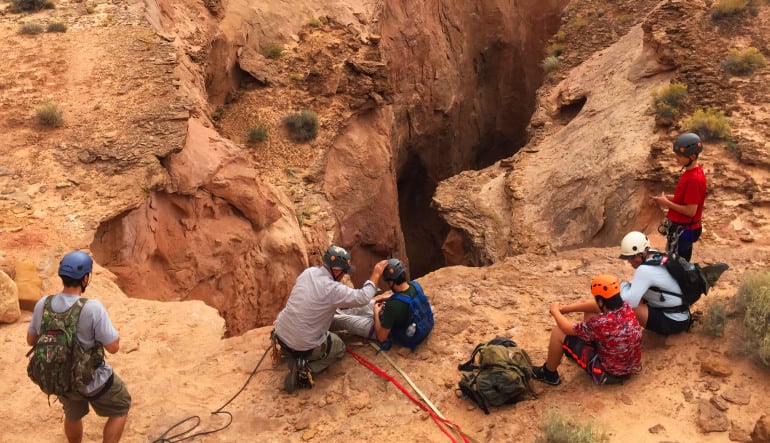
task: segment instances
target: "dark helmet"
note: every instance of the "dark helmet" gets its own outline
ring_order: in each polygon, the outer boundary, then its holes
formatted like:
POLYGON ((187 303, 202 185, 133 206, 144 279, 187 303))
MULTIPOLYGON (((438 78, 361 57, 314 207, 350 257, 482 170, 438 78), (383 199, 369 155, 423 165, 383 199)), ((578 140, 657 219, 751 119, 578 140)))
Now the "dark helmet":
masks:
POLYGON ((83 277, 92 272, 93 262, 91 258, 87 253, 80 251, 74 251, 65 255, 62 259, 59 266, 58 273, 59 276, 71 278, 75 280, 81 280, 83 277))
POLYGON ((692 155, 697 155, 702 152, 703 146, 701 139, 697 134, 689 132, 690 133, 683 133, 674 141, 673 148, 674 153, 680 156, 688 157, 692 155))
POLYGON ((406 279, 405 272, 406 274, 406 269, 401 261, 395 258, 390 258, 388 261, 386 266, 383 271, 382 278, 386 281, 393 281, 399 283, 404 282, 406 279))
POLYGON ((328 248, 323 257, 323 264, 330 269, 339 269, 348 272, 351 266, 351 255, 343 248, 333 245, 328 248))

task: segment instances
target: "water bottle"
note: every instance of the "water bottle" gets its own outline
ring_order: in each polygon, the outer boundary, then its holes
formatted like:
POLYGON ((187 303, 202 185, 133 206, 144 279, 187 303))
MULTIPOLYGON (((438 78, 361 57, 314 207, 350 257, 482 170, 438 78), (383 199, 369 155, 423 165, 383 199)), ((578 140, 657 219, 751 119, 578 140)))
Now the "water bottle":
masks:
POLYGON ((416 332, 416 325, 415 323, 411 323, 407 328, 406 331, 406 335, 410 337, 414 336, 414 335, 416 332))

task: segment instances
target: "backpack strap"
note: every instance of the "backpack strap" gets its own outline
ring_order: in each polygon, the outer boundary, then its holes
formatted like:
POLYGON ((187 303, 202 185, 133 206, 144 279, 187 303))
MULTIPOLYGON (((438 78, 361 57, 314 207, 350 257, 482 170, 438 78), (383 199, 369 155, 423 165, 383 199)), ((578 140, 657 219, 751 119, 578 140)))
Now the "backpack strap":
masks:
POLYGON ((475 358, 478 353, 481 349, 487 345, 486 343, 479 343, 473 351, 468 361, 462 364, 458 365, 458 369, 462 371, 471 371, 480 367, 475 364, 475 358))

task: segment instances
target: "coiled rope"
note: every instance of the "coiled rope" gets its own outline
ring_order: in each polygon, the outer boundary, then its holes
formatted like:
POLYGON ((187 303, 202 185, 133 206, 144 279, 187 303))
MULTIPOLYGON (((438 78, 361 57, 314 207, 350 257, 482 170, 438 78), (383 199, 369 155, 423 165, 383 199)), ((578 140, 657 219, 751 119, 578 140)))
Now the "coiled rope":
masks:
POLYGON ((172 443, 179 442, 200 436, 212 434, 224 430, 231 424, 233 419, 232 414, 223 409, 228 405, 244 390, 257 371, 270 350, 274 347, 272 343, 265 351, 256 366, 252 371, 242 387, 223 405, 210 415, 226 415, 228 419, 227 423, 223 426, 219 428, 211 430, 197 432, 191 435, 187 435, 198 427, 201 421, 200 417, 196 415, 184 419, 167 429, 162 435, 151 443, 172 443), (189 429, 184 430, 172 435, 167 435, 173 430, 190 421, 193 421, 189 429))

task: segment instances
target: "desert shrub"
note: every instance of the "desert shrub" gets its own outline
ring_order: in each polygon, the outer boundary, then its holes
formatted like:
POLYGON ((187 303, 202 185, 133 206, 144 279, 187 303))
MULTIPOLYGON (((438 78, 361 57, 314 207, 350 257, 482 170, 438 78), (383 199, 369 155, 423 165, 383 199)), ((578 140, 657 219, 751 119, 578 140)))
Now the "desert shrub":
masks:
POLYGON ((602 443, 609 442, 609 437, 603 432, 594 429, 591 424, 576 424, 572 419, 565 417, 554 411, 550 410, 540 428, 540 434, 535 438, 535 443, 602 443))
POLYGON ((63 122, 63 114, 56 104, 49 102, 37 107, 36 114, 36 118, 39 124, 44 126, 53 128, 62 126, 63 122))
POLYGON ((682 83, 673 83, 668 86, 659 90, 653 91, 653 110, 657 116, 676 119, 680 114, 679 108, 687 94, 687 86, 682 83))
POLYGON ((12 12, 33 11, 37 11, 43 9, 49 9, 53 7, 53 3, 49 6, 50 0, 11 0, 11 4, 10 8, 12 12))
POLYGON ((744 314, 744 325, 746 329, 746 337, 751 349, 755 350, 758 358, 765 366, 770 366, 770 271, 747 273, 738 293, 738 303, 744 314))
POLYGON ((216 108, 214 112, 212 113, 211 118, 213 121, 217 122, 221 121, 224 116, 225 112, 224 108, 220 106, 216 108))
POLYGON ((727 311, 724 303, 718 301, 710 303, 707 307, 702 321, 704 334, 713 337, 721 337, 723 336, 727 321, 727 311))
POLYGON ((302 112, 285 116, 282 121, 285 127, 287 128, 292 139, 296 141, 307 141, 315 138, 316 137, 319 124, 317 114, 311 110, 303 110, 302 112))
POLYGON ((260 126, 249 128, 247 131, 247 139, 249 143, 261 142, 268 138, 268 127, 265 125, 258 125, 260 126))
POLYGON ((747 75, 762 67, 766 66, 766 60, 764 56, 757 48, 749 47, 744 50, 732 49, 722 65, 725 70, 735 75, 747 75))
POLYGON ((29 21, 31 22, 26 22, 21 25, 18 32, 20 34, 29 35, 33 35, 43 33, 44 29, 43 25, 37 22, 29 21))
POLYGON ((542 62, 542 67, 546 73, 551 73, 557 69, 559 64, 559 60, 556 56, 550 55, 545 58, 542 62))
POLYGON ((308 26, 315 28, 322 26, 322 22, 317 18, 312 18, 307 22, 308 26))
POLYGON ((553 56, 557 57, 563 54, 565 48, 563 43, 556 42, 549 45, 546 50, 546 55, 549 56, 553 56))
POLYGON ((566 38, 566 34, 565 31, 559 31, 554 35, 553 40, 558 43, 561 43, 565 42, 566 38))
POLYGON ((747 10, 749 6, 749 0, 720 0, 711 6, 711 19, 718 19, 739 14, 747 10))
POLYGON ((282 46, 275 43, 268 43, 263 49, 263 55, 268 58, 276 60, 280 58, 283 54, 283 50, 282 46))
POLYGON ((55 32, 63 33, 67 31, 67 25, 61 22, 51 22, 53 23, 49 23, 46 29, 48 33, 55 32))
POLYGON ((723 112, 713 108, 708 108, 704 110, 700 109, 696 110, 691 117, 684 121, 684 125, 707 140, 726 140, 730 138, 731 134, 731 129, 727 118, 723 112))

